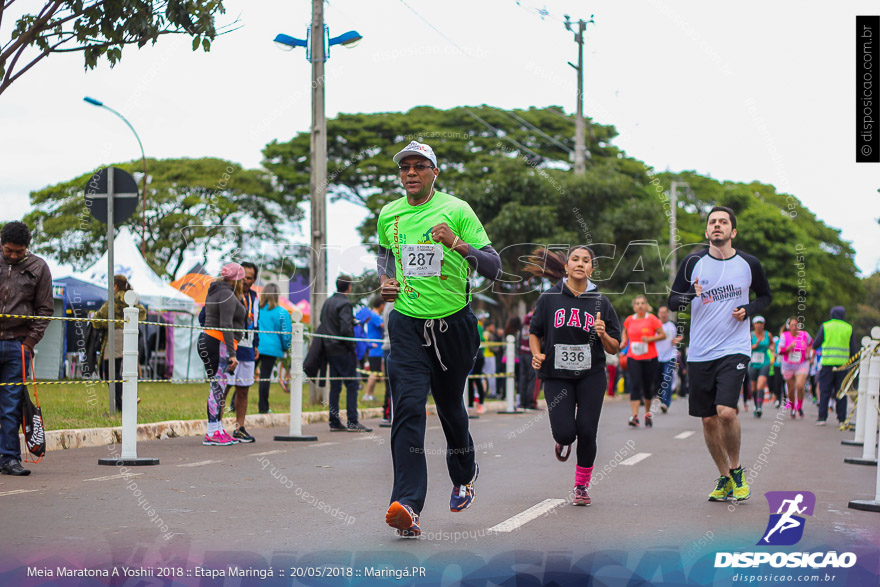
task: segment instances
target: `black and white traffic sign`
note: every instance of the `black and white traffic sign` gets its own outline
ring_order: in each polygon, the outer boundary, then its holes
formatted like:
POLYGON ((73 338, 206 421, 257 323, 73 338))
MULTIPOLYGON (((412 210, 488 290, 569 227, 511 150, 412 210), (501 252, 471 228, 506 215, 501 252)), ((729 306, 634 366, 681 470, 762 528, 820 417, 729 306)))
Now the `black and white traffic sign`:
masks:
POLYGON ((113 193, 113 216, 114 224, 120 224, 130 217, 137 209, 139 198, 138 186, 133 176, 125 170, 113 167, 101 169, 91 177, 85 188, 86 205, 89 209, 92 216, 101 222, 106 224, 108 216, 107 195, 111 189, 113 193), (108 172, 109 168, 113 170, 112 182, 108 172))

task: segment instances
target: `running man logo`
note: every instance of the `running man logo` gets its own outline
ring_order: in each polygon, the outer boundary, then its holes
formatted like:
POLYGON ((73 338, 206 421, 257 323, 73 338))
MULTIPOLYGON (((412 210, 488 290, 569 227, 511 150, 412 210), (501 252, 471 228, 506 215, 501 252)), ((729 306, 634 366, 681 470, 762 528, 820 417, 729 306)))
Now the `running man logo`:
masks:
POLYGON ((767 545, 782 546, 793 545, 800 541, 803 535, 805 523, 805 518, 797 514, 813 515, 816 499, 815 495, 808 491, 774 491, 764 493, 771 511, 767 527, 758 545, 767 545))

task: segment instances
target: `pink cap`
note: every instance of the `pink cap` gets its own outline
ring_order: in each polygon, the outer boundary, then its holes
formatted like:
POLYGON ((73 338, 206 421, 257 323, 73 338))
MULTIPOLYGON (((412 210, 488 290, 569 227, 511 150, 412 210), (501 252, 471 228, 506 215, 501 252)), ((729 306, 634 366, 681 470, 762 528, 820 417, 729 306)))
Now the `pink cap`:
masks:
POLYGON ((245 275, 244 269, 239 263, 232 262, 223 266, 220 272, 220 278, 229 279, 235 281, 242 280, 245 275))

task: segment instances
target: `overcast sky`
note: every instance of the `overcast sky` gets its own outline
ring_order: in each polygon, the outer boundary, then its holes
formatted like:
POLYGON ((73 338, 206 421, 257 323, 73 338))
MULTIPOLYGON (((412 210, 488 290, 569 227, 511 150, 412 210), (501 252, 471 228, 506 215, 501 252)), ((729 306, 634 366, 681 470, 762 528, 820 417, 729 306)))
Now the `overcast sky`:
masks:
MULTIPOLYGON (((879 268, 880 164, 855 164, 855 14, 877 14, 877 1, 821 2, 790 1, 713 3, 670 0, 519 3, 514 1, 332 0, 324 10, 331 37, 356 28, 365 38, 353 49, 334 48, 327 64, 327 114, 402 111, 421 104, 441 108, 485 104, 509 109, 561 105, 569 112, 575 111, 575 73, 566 61, 577 61, 576 45, 560 21, 563 14, 596 20, 588 29, 585 56, 585 112, 599 123, 614 125, 620 133, 615 145, 658 170, 693 170, 719 179, 765 182, 797 198, 854 246, 858 268, 867 275, 879 268)), ((68 179, 103 164, 141 156, 130 131, 112 115, 81 101, 91 95, 123 113, 139 132, 148 158, 216 156, 252 167, 260 165, 262 148, 273 139, 287 140, 310 126, 310 67, 302 50, 282 52, 271 41, 280 31, 303 39, 311 16, 309 0, 226 0, 227 13, 218 22, 239 21, 240 29, 217 39, 210 53, 193 52, 187 38, 163 38, 155 47, 127 48, 119 65, 83 72, 81 54, 52 55, 0 95, 0 220, 18 219, 29 210, 28 192, 68 179)), ((365 215, 358 207, 343 204, 331 206, 329 242, 342 250, 359 242, 355 229, 365 215)), ((8 38, 13 19, 5 15, 0 39, 8 38)), ((347 259, 343 268, 355 271, 362 261, 347 259)), ((402 127, 401 135, 420 130, 402 127)))

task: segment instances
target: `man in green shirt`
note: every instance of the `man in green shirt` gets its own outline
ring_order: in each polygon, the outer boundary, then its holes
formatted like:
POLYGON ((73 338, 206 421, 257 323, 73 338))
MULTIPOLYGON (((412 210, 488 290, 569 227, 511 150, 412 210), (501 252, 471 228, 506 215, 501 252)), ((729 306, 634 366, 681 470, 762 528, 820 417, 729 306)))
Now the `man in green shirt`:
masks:
POLYGON ((419 519, 427 491, 427 468, 424 446, 427 393, 432 393, 447 442, 447 465, 453 487, 449 510, 458 512, 468 508, 474 500, 474 482, 479 474, 462 394, 480 346, 476 319, 470 309, 469 267, 488 279, 497 279, 502 265, 479 219, 465 201, 434 189, 439 172, 436 156, 430 146, 413 141, 394 156, 406 196, 388 203, 380 212, 378 222, 379 254, 377 260, 383 300, 395 303, 386 325, 392 347, 386 363, 392 394, 392 420, 391 447, 395 481, 385 521, 401 536, 417 536, 421 533, 419 519))

